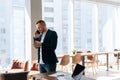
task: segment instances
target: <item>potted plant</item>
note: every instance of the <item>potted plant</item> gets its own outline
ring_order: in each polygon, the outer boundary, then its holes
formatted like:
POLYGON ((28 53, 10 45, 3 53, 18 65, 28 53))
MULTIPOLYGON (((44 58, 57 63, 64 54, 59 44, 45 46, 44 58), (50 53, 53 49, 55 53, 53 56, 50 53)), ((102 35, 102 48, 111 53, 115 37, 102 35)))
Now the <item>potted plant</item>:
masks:
POLYGON ((75 54, 77 50, 75 48, 74 50, 73 48, 72 53, 75 54))

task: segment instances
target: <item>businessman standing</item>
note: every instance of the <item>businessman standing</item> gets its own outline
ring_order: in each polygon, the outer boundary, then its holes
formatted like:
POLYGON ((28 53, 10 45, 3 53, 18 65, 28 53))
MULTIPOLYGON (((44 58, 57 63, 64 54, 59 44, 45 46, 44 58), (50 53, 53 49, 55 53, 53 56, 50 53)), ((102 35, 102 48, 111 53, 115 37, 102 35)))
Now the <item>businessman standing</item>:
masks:
POLYGON ((57 39, 58 37, 56 32, 52 30, 48 29, 47 30, 47 26, 45 22, 46 21, 40 20, 36 22, 36 26, 37 30, 35 33, 33 39, 34 37, 34 46, 37 50, 38 48, 38 58, 40 73, 51 72, 56 71, 57 62, 58 62, 55 52, 55 50, 57 46, 57 39))

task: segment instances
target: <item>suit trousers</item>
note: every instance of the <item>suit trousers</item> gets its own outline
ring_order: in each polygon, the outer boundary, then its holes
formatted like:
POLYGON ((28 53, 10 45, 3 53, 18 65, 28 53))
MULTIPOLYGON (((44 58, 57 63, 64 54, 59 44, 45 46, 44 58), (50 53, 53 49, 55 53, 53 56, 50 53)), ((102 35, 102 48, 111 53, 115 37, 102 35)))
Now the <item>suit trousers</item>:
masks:
POLYGON ((40 73, 53 72, 57 71, 56 70, 57 63, 56 65, 56 63, 54 64, 39 64, 39 67, 40 73))

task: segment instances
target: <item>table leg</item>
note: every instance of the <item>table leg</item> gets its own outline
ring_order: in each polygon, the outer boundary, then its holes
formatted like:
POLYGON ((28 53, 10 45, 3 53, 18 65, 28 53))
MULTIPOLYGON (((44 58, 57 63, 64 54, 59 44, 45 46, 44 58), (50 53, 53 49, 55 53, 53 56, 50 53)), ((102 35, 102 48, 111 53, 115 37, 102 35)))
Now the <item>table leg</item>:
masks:
POLYGON ((108 60, 109 55, 107 53, 106 55, 107 59, 106 57, 107 61, 107 71, 109 71, 109 65, 108 67, 109 63, 109 58, 108 60))
MULTIPOLYGON (((85 66, 85 56, 82 56, 82 65, 85 66)), ((83 72, 83 75, 85 75, 85 72, 83 72)))
POLYGON ((117 68, 119 71, 119 52, 117 55, 117 68))

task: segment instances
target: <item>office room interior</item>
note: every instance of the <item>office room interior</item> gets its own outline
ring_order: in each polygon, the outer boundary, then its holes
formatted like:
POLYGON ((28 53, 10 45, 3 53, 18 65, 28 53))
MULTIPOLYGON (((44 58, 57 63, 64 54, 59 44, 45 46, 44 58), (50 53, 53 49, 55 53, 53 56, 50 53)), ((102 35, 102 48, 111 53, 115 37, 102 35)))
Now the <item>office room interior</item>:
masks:
MULTIPOLYGON (((116 73, 115 75, 117 76, 116 80, 119 80, 117 74, 120 74, 118 63, 119 63, 119 58, 118 58, 114 55, 114 51, 116 48, 119 53, 120 49, 120 0, 0 0, 0 54, 0 70, 6 69, 10 69, 14 60, 21 60, 23 61, 27 60, 28 62, 28 70, 30 70, 32 65, 33 61, 37 61, 37 50, 33 45, 34 42, 33 39, 34 34, 37 29, 35 25, 36 21, 41 20, 41 19, 45 21, 47 25, 48 29, 54 30, 56 31, 58 35, 58 39, 57 48, 55 51, 57 56, 69 55, 73 55, 74 50, 76 55, 77 52, 87 53, 87 51, 98 54, 96 58, 98 63, 95 67, 97 66, 96 73, 93 74, 92 68, 88 67, 89 68, 86 72, 86 76, 91 77, 95 79, 98 79, 98 77, 103 76, 102 74, 104 73, 104 78, 107 80, 112 78, 108 75, 112 75, 112 71, 116 73), (104 52, 110 56, 106 57, 106 55, 102 55, 103 51, 104 52), (109 71, 106 71, 106 65, 109 69, 109 71), (106 59, 107 57, 108 59, 108 64, 106 59), (102 53, 99 55, 100 51, 102 53)), ((70 60, 69 64, 73 64, 71 62, 70 60)), ((72 69, 70 69, 70 72, 72 72, 72 69)), ((60 61, 60 59, 58 63, 59 65, 60 61)), ((87 59, 87 57, 84 58, 87 59)))

